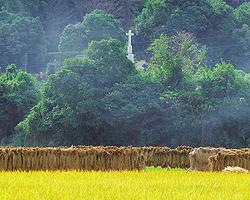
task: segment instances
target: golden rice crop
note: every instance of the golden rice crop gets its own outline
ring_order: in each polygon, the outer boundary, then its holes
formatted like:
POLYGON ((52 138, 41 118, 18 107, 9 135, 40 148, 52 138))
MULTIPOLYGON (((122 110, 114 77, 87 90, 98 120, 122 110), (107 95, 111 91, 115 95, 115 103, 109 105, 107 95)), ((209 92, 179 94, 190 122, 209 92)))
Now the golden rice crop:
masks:
POLYGON ((150 170, 148 171, 97 172, 77 172, 73 171, 67 172, 0 172, 0 199, 3 200, 83 200, 97 200, 101 199, 106 200, 123 200, 146 199, 153 200, 158 199, 177 200, 210 200, 214 199, 219 200, 250 200, 250 174, 244 174, 217 173, 201 172, 171 171, 158 170, 159 171, 150 170))

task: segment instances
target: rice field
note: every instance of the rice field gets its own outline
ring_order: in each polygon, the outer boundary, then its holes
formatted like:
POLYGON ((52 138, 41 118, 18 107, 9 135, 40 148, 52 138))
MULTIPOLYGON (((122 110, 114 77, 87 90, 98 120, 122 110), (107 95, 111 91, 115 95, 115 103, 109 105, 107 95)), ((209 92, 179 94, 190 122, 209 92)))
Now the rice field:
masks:
POLYGON ((108 200, 125 200, 144 199, 153 200, 157 199, 182 200, 207 200, 250 200, 250 174, 245 174, 213 173, 192 172, 181 170, 164 170, 148 169, 140 172, 136 171, 110 172, 78 172, 74 171, 70 172, 0 172, 0 200, 81 200, 97 200, 101 199, 108 200))

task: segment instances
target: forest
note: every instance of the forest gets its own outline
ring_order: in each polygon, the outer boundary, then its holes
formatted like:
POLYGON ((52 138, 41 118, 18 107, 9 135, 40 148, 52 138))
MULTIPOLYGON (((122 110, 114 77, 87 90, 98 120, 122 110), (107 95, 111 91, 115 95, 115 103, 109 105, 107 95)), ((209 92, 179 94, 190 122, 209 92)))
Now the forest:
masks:
POLYGON ((71 0, 67 1, 57 0, 0 0, 0 145, 25 146, 69 146, 73 145, 158 146, 176 147, 181 145, 198 146, 222 146, 230 148, 250 147, 250 0, 111 0, 99 0, 89 1, 71 0), (126 33, 130 28, 134 33, 133 42, 136 64, 127 59, 127 38, 126 33), (145 63, 142 70, 136 67, 141 60, 145 63))

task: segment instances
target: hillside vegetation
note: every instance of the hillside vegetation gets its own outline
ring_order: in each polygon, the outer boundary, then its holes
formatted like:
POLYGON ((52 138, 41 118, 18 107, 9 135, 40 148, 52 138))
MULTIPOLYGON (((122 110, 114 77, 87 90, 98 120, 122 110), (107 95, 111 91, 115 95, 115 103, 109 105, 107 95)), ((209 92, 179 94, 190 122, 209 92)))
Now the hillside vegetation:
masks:
POLYGON ((22 0, 0 0, 0 6, 0 114, 0 140, 3 145, 47 146, 74 145, 130 145, 139 146, 150 145, 175 147, 179 145, 201 146, 250 147, 250 81, 249 76, 250 56, 250 1, 197 0, 131 0, 127 1, 111 0, 80 1, 38 0, 34 1, 22 0), (126 54, 126 33, 129 28, 134 31, 133 43, 137 61, 144 60, 145 70, 137 70, 136 65, 129 61, 126 54), (31 75, 36 74, 38 81, 31 75))

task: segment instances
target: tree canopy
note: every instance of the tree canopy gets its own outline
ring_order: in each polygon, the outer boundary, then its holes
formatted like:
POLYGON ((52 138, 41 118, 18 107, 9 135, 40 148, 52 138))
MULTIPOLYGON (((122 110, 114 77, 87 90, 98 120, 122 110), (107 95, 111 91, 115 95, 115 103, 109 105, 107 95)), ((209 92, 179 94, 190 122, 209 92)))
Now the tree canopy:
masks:
POLYGON ((51 76, 45 86, 44 93, 44 98, 31 111, 25 120, 18 125, 17 131, 21 136, 26 135, 30 135, 31 139, 30 143, 47 144, 51 141, 55 144, 95 144, 104 139, 101 135, 98 141, 98 134, 102 134, 103 122, 101 118, 102 111, 100 101, 110 90, 114 86, 119 84, 128 78, 127 77, 135 71, 133 64, 127 58, 122 45, 118 40, 102 40, 98 42, 91 42, 88 49, 88 58, 67 59, 63 68, 55 74, 51 76))
POLYGON ((0 81, 0 139, 2 144, 50 146, 57 145, 154 145, 174 147, 178 145, 204 146, 249 147, 250 143, 250 94, 249 68, 250 58, 250 1, 212 0, 169 0, 79 1, 18 0, 0 1, 0 81), (135 56, 135 64, 128 60, 126 50, 126 33, 130 28, 136 33, 132 40, 135 56), (36 73, 48 69, 46 74, 41 72, 38 81, 30 74, 19 69, 25 67, 30 72, 36 73), (143 71, 135 68, 141 58, 145 64, 143 71))
POLYGON ((37 62, 41 61, 43 56, 46 51, 46 43, 44 35, 44 31, 41 23, 39 18, 33 18, 28 16, 15 14, 2 10, 4 11, 0 11, 0 51, 1 53, 0 62, 2 66, 6 66, 14 62, 18 67, 24 67, 26 61, 25 60, 25 54, 32 55, 37 61, 37 62))
POLYGON ((86 48, 89 42, 94 41, 99 41, 103 39, 108 39, 112 38, 117 39, 124 43, 125 41, 125 32, 122 27, 119 21, 112 16, 112 15, 105 12, 101 10, 95 10, 90 13, 86 15, 81 23, 74 24, 70 24, 66 26, 60 38, 60 42, 59 47, 60 51, 81 51, 86 48))
MULTIPOLYGON (((235 9, 222 0, 206 0, 196 1, 192 0, 183 2, 184 1, 156 0, 151 0, 146 3, 144 8, 135 20, 135 29, 139 37, 143 38, 142 41, 148 41, 160 36, 162 34, 168 34, 172 35, 182 31, 191 32, 197 39, 198 43, 207 47, 207 57, 210 64, 213 65, 223 59, 228 62, 231 62, 240 68, 248 68, 249 58, 248 59, 249 51, 249 44, 248 40, 249 36, 249 13, 248 11, 249 3, 244 3, 235 9)), ((145 48, 144 45, 137 44, 138 52, 145 48)))
POLYGON ((127 145, 163 145, 167 146, 188 145, 196 146, 205 145, 236 147, 249 146, 249 101, 250 87, 249 74, 237 69, 230 63, 220 62, 210 68, 206 63, 206 49, 196 43, 193 36, 184 32, 172 36, 162 35, 152 43, 149 49, 151 56, 149 67, 144 71, 136 71, 133 64, 127 59, 122 44, 116 40, 102 40, 98 42, 91 42, 87 51, 89 55, 85 58, 76 58, 66 60, 63 68, 50 77, 45 86, 43 97, 24 120, 16 128, 16 133, 13 141, 18 144, 33 145, 127 145))
POLYGON ((4 144, 10 142, 10 138, 14 131, 15 126, 19 123, 34 105, 38 102, 39 98, 39 93, 36 87, 36 82, 32 75, 21 71, 17 69, 15 65, 10 65, 4 73, 0 74, 0 141, 4 144))

